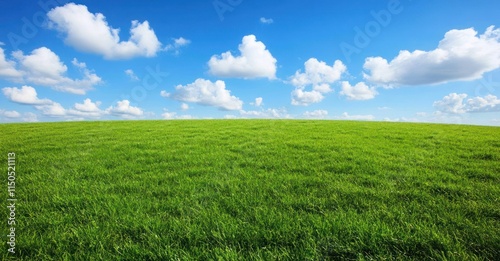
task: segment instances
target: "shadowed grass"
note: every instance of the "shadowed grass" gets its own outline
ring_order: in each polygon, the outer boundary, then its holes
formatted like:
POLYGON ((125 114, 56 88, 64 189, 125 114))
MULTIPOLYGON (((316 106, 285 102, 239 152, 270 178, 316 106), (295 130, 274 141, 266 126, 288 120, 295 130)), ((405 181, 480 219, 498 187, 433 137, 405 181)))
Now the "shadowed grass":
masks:
MULTIPOLYGON (((0 125, 0 150, 6 161, 8 151, 16 152, 17 240, 15 257, 19 260, 369 260, 423 260, 500 260, 500 130, 494 127, 367 122, 252 120, 201 120, 197 121, 150 121, 8 124, 0 125)), ((4 260, 9 256, 6 243, 1 251, 4 260)), ((8 209, 2 209, 6 218, 8 209)))

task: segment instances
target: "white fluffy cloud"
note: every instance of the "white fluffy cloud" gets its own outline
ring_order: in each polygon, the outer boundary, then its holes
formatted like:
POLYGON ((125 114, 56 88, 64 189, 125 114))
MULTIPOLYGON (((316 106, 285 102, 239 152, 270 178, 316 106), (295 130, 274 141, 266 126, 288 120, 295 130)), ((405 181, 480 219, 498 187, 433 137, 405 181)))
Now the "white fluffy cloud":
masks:
POLYGON ((8 119, 13 120, 19 120, 19 119, 25 122, 37 122, 38 120, 37 115, 33 113, 29 112, 22 114, 16 111, 11 111, 1 110, 0 108, 0 116, 2 116, 8 119))
POLYGON ((274 20, 270 18, 261 17, 260 20, 261 23, 264 24, 270 24, 274 23, 274 20))
POLYGON ((31 105, 46 105, 54 103, 51 100, 47 99, 39 99, 37 95, 36 89, 30 86, 22 86, 21 88, 11 87, 6 87, 2 89, 3 94, 7 97, 10 101, 22 104, 31 105))
POLYGON ((86 118, 99 118, 109 113, 110 112, 104 111, 99 108, 100 102, 92 102, 92 100, 87 98, 83 103, 75 103, 74 107, 70 109, 66 109, 60 104, 56 102, 51 101, 51 103, 42 105, 36 105, 35 108, 40 111, 41 111, 43 115, 53 117, 63 117, 69 120, 83 120, 86 118))
POLYGON ((191 43, 191 41, 182 37, 179 38, 175 39, 174 40, 174 46, 176 47, 180 47, 185 46, 191 43))
POLYGON ((466 99, 468 96, 467 94, 463 94, 451 93, 443 98, 442 100, 434 102, 434 107, 440 112, 444 113, 459 114, 470 113, 483 112, 500 111, 500 99, 493 95, 489 95, 482 97, 477 97, 466 99))
POLYGON ((398 56, 389 62, 385 59, 381 57, 373 57, 367 58, 363 67, 367 71, 364 76, 367 81, 387 86, 436 84, 462 80, 472 80, 481 78, 484 73, 500 68, 500 29, 496 29, 491 25, 484 34, 478 36, 478 32, 471 28, 462 30, 452 30, 446 33, 436 49, 431 51, 425 51, 417 50, 413 52, 407 51, 401 51, 398 56))
POLYGON ((130 79, 134 81, 138 81, 139 79, 137 75, 135 74, 133 70, 129 69, 127 69, 126 71, 125 69, 125 73, 128 77, 129 76, 130 79))
POLYGON ((97 101, 98 102, 92 102, 92 100, 87 98, 88 99, 85 99, 83 103, 76 103, 73 108, 67 111, 67 114, 70 115, 74 116, 85 117, 98 118, 106 114, 107 114, 107 112, 100 109, 101 102, 97 101))
POLYGON ((497 96, 491 95, 486 95, 488 96, 480 97, 475 97, 467 100, 467 111, 470 112, 483 112, 496 111, 500 111, 500 100, 497 96))
POLYGON ((37 94, 36 89, 30 86, 22 86, 21 88, 11 87, 7 87, 2 89, 4 94, 10 101, 22 104, 34 106, 37 110, 41 111, 44 115, 49 116, 66 116, 67 112, 60 104, 48 99, 40 99, 37 94))
POLYGON ((378 93, 375 88, 376 87, 370 87, 363 82, 359 82, 354 86, 352 86, 349 82, 346 81, 342 82, 342 89, 340 93, 340 94, 345 96, 350 100, 369 100, 375 98, 375 97, 378 93))
POLYGON ((313 111, 306 111, 303 115, 304 117, 309 118, 320 118, 318 119, 325 118, 327 115, 328 117, 328 111, 324 110, 317 110, 313 111))
POLYGON ((2 114, 6 117, 11 118, 17 118, 21 116, 21 114, 19 112, 15 111, 6 111, 2 114))
POLYGON ((22 119, 23 121, 28 122, 38 122, 38 116, 36 114, 29 112, 27 113, 25 113, 22 119))
POLYGON ((185 103, 182 103, 181 105, 181 109, 184 110, 184 111, 189 109, 189 105, 185 103))
POLYGON ((35 106, 36 109, 42 112, 43 115, 53 117, 62 117, 67 115, 67 110, 60 104, 56 102, 52 102, 51 104, 43 105, 39 105, 35 106))
POLYGON ((336 119, 351 120, 357 120, 368 121, 373 120, 376 118, 372 115, 350 115, 346 112, 345 112, 340 116, 335 118, 338 118, 336 119))
POLYGON ((342 74, 346 72, 347 68, 342 62, 338 60, 331 66, 327 65, 325 62, 319 61, 315 58, 311 58, 304 63, 305 70, 303 73, 299 70, 292 76, 289 79, 289 83, 295 86, 296 88, 292 93, 292 105, 301 105, 306 106, 315 103, 321 102, 324 98, 324 94, 328 93, 332 91, 331 84, 341 79, 342 74), (310 91, 305 90, 307 86, 312 86, 312 90, 310 91))
POLYGON ((258 107, 262 106, 263 102, 263 98, 261 97, 259 97, 254 100, 256 101, 250 104, 257 107, 258 107))
POLYGON ((182 37, 174 39, 172 44, 168 44, 165 48, 166 51, 170 51, 175 53, 173 54, 179 54, 180 52, 180 48, 181 48, 190 44, 191 42, 191 41, 182 37))
POLYGON ((0 47, 0 77, 1 77, 9 79, 18 80, 22 77, 22 73, 16 69, 16 63, 12 61, 8 61, 5 56, 4 49, 0 47))
POLYGON ((167 112, 169 111, 165 112, 161 115, 163 119, 175 119, 175 118, 177 114, 176 112, 167 112))
POLYGON ((12 119, 21 117, 21 114, 19 112, 15 111, 9 111, 1 110, 0 108, 0 116, 3 116, 7 118, 11 118, 12 119))
POLYGON ((326 84, 330 84, 335 82, 339 80, 344 72, 346 72, 347 68, 340 60, 336 60, 332 66, 327 65, 324 61, 319 61, 315 58, 311 58, 304 63, 305 68, 305 72, 301 72, 299 69, 290 79, 290 83, 295 86, 301 88, 310 85, 316 86, 326 84))
MULTIPOLYGON (((105 110, 100 109, 101 101, 94 102, 90 99, 86 99, 81 103, 75 103, 73 107, 69 109, 64 108, 61 104, 48 99, 39 99, 35 88, 28 86, 24 86, 20 88, 12 87, 7 87, 2 89, 4 94, 10 101, 27 105, 31 105, 45 116, 54 117, 61 117, 69 120, 91 118, 99 118, 108 114, 125 118, 136 118, 141 116, 144 114, 143 110, 137 107, 130 106, 130 102, 127 100, 117 102, 116 106, 112 106, 105 110)), ((26 114, 23 120, 26 121, 38 121, 37 116, 36 115, 26 114)))
POLYGON ((177 118, 175 119, 186 120, 195 119, 197 118, 190 115, 180 115, 175 117, 177 118))
POLYGON ((404 117, 400 117, 402 118, 384 118, 383 120, 387 122, 429 122, 431 121, 424 119, 410 118, 404 117))
POLYGON ((239 98, 231 95, 230 91, 226 89, 225 82, 220 80, 215 82, 216 83, 203 79, 198 79, 193 83, 184 86, 180 85, 176 86, 176 91, 171 95, 164 91, 160 92, 163 97, 171 97, 176 100, 186 102, 191 102, 207 106, 213 106, 223 110, 241 110, 243 103, 239 98))
POLYGON ((463 94, 451 93, 443 98, 442 100, 434 102, 434 107, 439 111, 449 113, 454 113, 458 114, 466 112, 464 103, 463 102, 464 100, 467 96, 467 94, 463 94))
POLYGON ((169 112, 168 110, 164 109, 165 112, 162 115, 161 113, 162 118, 166 120, 183 119, 194 119, 194 117, 190 115, 179 115, 175 112, 169 112))
POLYGON ((130 101, 126 100, 121 100, 123 101, 118 101, 116 105, 114 106, 109 107, 106 111, 106 112, 116 116, 119 116, 123 118, 134 118, 142 116, 144 112, 141 108, 132 106, 130 105, 130 101))
POLYGON ((87 68, 86 64, 73 59, 72 64, 80 70, 84 76, 82 79, 72 79, 65 76, 68 69, 56 54, 46 47, 42 47, 32 51, 30 55, 24 55, 22 51, 17 51, 13 53, 13 57, 17 60, 17 63, 13 61, 7 61, 3 55, 3 49, 0 47, 0 77, 4 77, 8 79, 50 87, 56 90, 66 92, 77 94, 85 94, 86 92, 102 82, 101 78, 87 68))
POLYGON ((154 30, 150 28, 148 21, 141 22, 135 21, 131 21, 130 38, 126 41, 120 41, 119 33, 120 29, 116 29, 109 26, 104 15, 100 13, 90 13, 86 5, 78 5, 71 2, 66 5, 52 9, 47 15, 50 21, 50 26, 66 35, 65 43, 81 51, 102 55, 107 59, 127 59, 139 56, 148 57, 154 57, 161 49, 161 44, 155 34, 154 30))
POLYGON ((169 98, 171 95, 171 94, 164 90, 163 89, 160 93, 160 96, 165 98, 169 98))
POLYGON ((292 93, 292 105, 301 106, 307 106, 314 103, 318 103, 322 101, 324 98, 323 94, 321 92, 313 90, 314 91, 305 91, 301 89, 295 89, 292 93))
POLYGON ((211 57, 208 63, 210 73, 216 76, 224 77, 247 78, 262 78, 275 79, 277 61, 263 43, 257 40, 254 35, 248 35, 243 38, 242 42, 239 46, 240 56, 235 57, 229 51, 224 53, 220 56, 215 55, 211 57))
POLYGON ((287 112, 285 109, 270 109, 272 108, 264 110, 258 111, 250 111, 240 110, 240 115, 244 118, 274 118, 276 119, 291 118, 291 117, 287 112))
POLYGON ((75 107, 76 110, 83 112, 98 112, 101 110, 97 107, 100 105, 100 102, 93 103, 91 100, 92 99, 85 99, 83 104, 76 103, 74 107, 75 107))
POLYGON ((45 47, 41 47, 32 51, 31 55, 25 55, 20 51, 15 52, 14 55, 17 59, 27 75, 27 80, 36 84, 47 86, 54 85, 62 81, 62 75, 67 71, 67 67, 61 62, 59 57, 53 52, 49 49, 45 47))

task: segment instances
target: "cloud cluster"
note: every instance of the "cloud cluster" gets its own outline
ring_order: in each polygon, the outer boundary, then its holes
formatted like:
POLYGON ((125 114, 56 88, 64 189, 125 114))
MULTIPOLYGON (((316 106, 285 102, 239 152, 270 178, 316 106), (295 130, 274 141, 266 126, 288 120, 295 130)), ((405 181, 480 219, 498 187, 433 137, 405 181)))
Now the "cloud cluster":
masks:
POLYGON ((349 113, 345 112, 340 116, 334 118, 345 120, 349 120, 364 121, 370 121, 375 119, 376 118, 372 115, 350 115, 349 113))
POLYGON ((305 91, 302 89, 295 89, 292 93, 292 105, 301 106, 307 106, 314 103, 318 103, 322 101, 324 97, 323 93, 319 91, 313 89, 312 91, 305 91))
POLYGON ((182 37, 175 39, 173 39, 173 44, 168 44, 165 48, 164 47, 165 51, 170 51, 177 55, 180 53, 180 48, 181 48, 190 44, 191 42, 191 41, 182 37))
POLYGON ((123 101, 118 101, 115 106, 112 106, 107 109, 106 112, 116 116, 119 116, 123 118, 134 118, 139 117, 144 115, 144 111, 141 108, 132 106, 130 105, 130 101, 126 100, 121 100, 123 101))
POLYGON ((270 24, 274 23, 274 20, 270 18, 261 17, 259 20, 262 24, 270 24))
POLYGON ((39 99, 37 95, 36 89, 30 86, 22 86, 21 88, 11 87, 6 87, 2 89, 2 91, 6 98, 13 102, 28 105, 45 105, 53 103, 50 99, 39 99))
POLYGON ((478 32, 471 28, 462 30, 452 30, 446 33, 436 49, 431 51, 425 51, 417 50, 412 52, 408 51, 401 51, 398 56, 389 62, 385 59, 381 57, 370 57, 366 59, 364 66, 366 72, 363 77, 370 82, 390 87, 405 85, 414 85, 437 84, 462 80, 473 80, 481 78, 484 73, 500 68, 500 29, 496 29, 491 25, 484 34, 478 36, 478 32))
POLYGON ((168 91, 163 90, 160 92, 160 96, 165 98, 169 98, 171 97, 171 93, 166 92, 168 91))
POLYGON ((147 57, 154 57, 161 49, 161 44, 154 31, 150 26, 148 21, 141 22, 135 21, 131 21, 130 38, 126 41, 121 41, 119 35, 120 30, 109 26, 104 15, 100 13, 93 14, 88 10, 87 6, 71 3, 53 9, 47 13, 50 23, 50 27, 57 30, 65 35, 65 43, 81 51, 98 54, 103 56, 107 59, 127 59, 140 56, 147 57))
POLYGON ((194 119, 194 117, 190 115, 179 115, 175 112, 169 112, 168 110, 164 109, 165 112, 162 114, 161 115, 163 119, 168 120, 181 119, 179 120, 186 119, 194 119))
POLYGON ((500 111, 500 99, 493 95, 489 95, 482 97, 475 97, 467 99, 468 95, 464 94, 451 93, 443 98, 442 100, 434 102, 434 106, 439 112, 446 113, 457 114, 472 113, 485 112, 500 111))
POLYGON ((92 100, 87 98, 88 99, 85 99, 83 103, 75 103, 74 107, 72 109, 68 110, 67 109, 67 114, 74 116, 77 116, 87 118, 99 118, 102 116, 107 114, 108 113, 104 111, 99 108, 100 104, 102 103, 98 101, 96 102, 92 102, 92 100))
POLYGON ((9 111, 0 109, 0 117, 3 117, 9 120, 15 120, 20 119, 25 122, 37 122, 38 120, 37 115, 33 113, 29 112, 24 113, 22 114, 16 111, 9 111))
POLYGON ((55 90, 65 92, 76 94, 84 94, 102 82, 101 78, 87 68, 86 64, 73 59, 72 64, 79 69, 83 75, 83 79, 72 79, 66 76, 68 68, 60 59, 59 56, 46 47, 41 47, 32 51, 31 54, 26 55, 21 51, 15 51, 12 55, 16 61, 9 60, 5 59, 4 50, 0 47, 0 77, 17 82, 25 82, 39 85, 49 87, 55 90))
MULTIPOLYGON (((434 50, 401 51, 392 61, 382 57, 368 57, 363 64, 364 80, 353 85, 348 81, 341 81, 348 68, 338 59, 331 65, 312 57, 304 63, 304 69, 298 69, 285 83, 295 86, 290 96, 292 105, 307 106, 323 101, 328 93, 333 92, 333 84, 340 82, 340 95, 349 100, 370 100, 378 96, 377 87, 389 88, 407 85, 430 85, 458 81, 468 81, 479 79, 486 73, 500 68, 500 30, 491 25, 482 35, 472 28, 460 30, 455 29, 447 32, 434 50)), ((24 86, 3 88, 2 92, 7 99, 13 102, 31 106, 45 116, 62 117, 67 119, 98 118, 105 116, 113 116, 125 118, 140 118, 146 114, 141 108, 132 106, 129 100, 121 100, 102 110, 100 102, 87 99, 69 108, 47 98, 39 98, 36 89, 26 84, 50 87, 55 90, 75 94, 84 94, 102 82, 101 78, 87 68, 86 64, 75 59, 71 60, 71 65, 83 75, 79 80, 67 76, 72 73, 58 55, 46 47, 37 48, 27 54, 18 50, 7 56, 0 41, 0 79, 6 79, 24 86)), ((70 3, 53 9, 47 13, 49 28, 60 31, 66 44, 80 51, 101 55, 106 59, 130 59, 136 57, 153 57, 162 51, 178 54, 180 49, 190 44, 191 40, 181 37, 171 39, 171 43, 164 47, 147 21, 131 21, 128 39, 120 39, 120 29, 111 27, 102 13, 91 13, 85 5, 70 3)), ((285 109, 263 109, 263 98, 259 97, 252 101, 253 110, 243 110, 243 101, 231 94, 224 81, 197 80, 192 83, 176 86, 173 92, 161 91, 160 96, 182 102, 179 109, 186 111, 190 109, 189 103, 215 107, 221 110, 234 111, 244 118, 290 118, 285 109)), ((276 79, 277 59, 272 55, 267 46, 254 35, 245 35, 238 47, 239 53, 229 51, 209 57, 208 65, 210 74, 219 77, 228 77, 248 79, 265 78, 272 80, 276 79)), ((500 111, 500 99, 496 96, 470 97, 466 94, 451 93, 433 104, 437 116, 466 117, 471 113, 500 111)), ((0 116, 9 119, 23 118, 34 121, 38 120, 37 115, 28 113, 23 114, 12 110, 0 110, 0 116)), ((319 110, 300 112, 297 117, 312 118, 325 118, 329 116, 327 110, 319 110)), ((333 119, 360 120, 374 120, 374 115, 351 115, 346 112, 333 119)), ((179 115, 174 112, 164 111, 161 117, 168 119, 191 118, 191 115, 179 115)), ((132 80, 140 80, 132 69, 123 71, 132 80)), ((273 19, 261 17, 259 21, 263 24, 273 24, 273 19)), ((403 117, 395 120, 412 120, 403 117)))
POLYGON ((303 113, 303 116, 307 118, 321 119, 327 117, 328 115, 328 111, 324 110, 317 110, 313 111, 307 111, 303 113))
POLYGON ((43 115, 50 116, 60 116, 75 115, 79 112, 82 107, 75 108, 74 110, 67 110, 63 108, 60 104, 49 99, 40 99, 37 94, 36 89, 30 86, 23 86, 20 88, 12 87, 8 87, 1 89, 6 98, 13 102, 25 105, 30 105, 34 106, 37 110, 41 111, 43 115))
POLYGON ((2 91, 6 98, 13 102, 25 105, 30 105, 32 106, 46 116, 55 117, 62 117, 70 119, 75 117, 92 118, 99 118, 108 115, 118 116, 124 118, 135 118, 143 116, 144 112, 140 108, 131 106, 129 101, 127 100, 118 101, 115 106, 111 106, 105 110, 100 109, 101 102, 94 102, 90 99, 86 99, 81 103, 75 103, 73 107, 69 109, 64 108, 61 104, 48 99, 39 99, 36 89, 30 86, 22 86, 21 88, 11 87, 2 88, 2 91))
POLYGON ((331 84, 341 79, 343 73, 347 72, 347 68, 339 59, 331 66, 327 65, 325 62, 319 61, 315 58, 311 58, 304 63, 305 69, 304 73, 299 70, 292 76, 289 78, 289 82, 297 88, 292 93, 292 105, 301 105, 306 106, 315 103, 321 102, 324 98, 324 94, 328 93, 332 91, 331 84), (312 86, 312 91, 307 91, 305 90, 307 86, 312 86))
POLYGON ((7 118, 17 118, 21 117, 21 114, 19 112, 15 111, 11 111, 1 110, 0 108, 0 116, 3 116, 7 118))
POLYGON ((132 80, 135 81, 139 81, 139 77, 136 75, 132 69, 128 69, 124 71, 127 76, 132 80))
POLYGON ((309 85, 318 86, 324 84, 330 84, 336 81, 340 80, 342 75, 347 69, 345 65, 339 60, 335 61, 335 63, 331 66, 327 65, 324 61, 319 61, 315 58, 311 58, 304 63, 305 72, 301 72, 299 69, 290 79, 290 83, 297 87, 304 87, 309 85))
POLYGON ((258 107, 262 106, 263 102, 263 98, 261 97, 259 97, 255 99, 255 102, 249 103, 252 105, 256 107, 258 107))
POLYGON ((220 81, 213 82, 203 79, 198 79, 194 82, 185 86, 181 85, 176 86, 176 91, 172 94, 168 93, 165 91, 161 91, 160 96, 167 98, 172 98, 179 101, 195 103, 206 106, 213 106, 223 110, 241 110, 243 103, 239 98, 232 96, 230 91, 226 89, 225 81, 220 81))
POLYGON ((271 109, 267 109, 258 111, 255 110, 251 111, 240 110, 239 112, 242 118, 271 118, 278 119, 291 118, 291 117, 287 112, 285 109, 275 109, 269 108, 271 109))
POLYGON ((224 53, 219 56, 216 55, 212 56, 208 63, 210 73, 216 76, 223 77, 246 78, 244 79, 257 78, 262 78, 275 79, 277 61, 263 43, 257 40, 255 35, 248 35, 243 37, 242 43, 239 46, 240 56, 233 56, 230 51, 224 53))
POLYGON ((6 78, 12 80, 18 80, 22 79, 22 73, 16 69, 16 62, 7 60, 4 51, 4 49, 0 47, 0 77, 2 78, 6 78))
POLYGON ((345 81, 341 83, 343 84, 342 85, 340 94, 346 96, 348 100, 369 100, 375 98, 375 97, 378 93, 375 87, 369 87, 366 83, 362 82, 357 83, 354 87, 349 82, 345 81))

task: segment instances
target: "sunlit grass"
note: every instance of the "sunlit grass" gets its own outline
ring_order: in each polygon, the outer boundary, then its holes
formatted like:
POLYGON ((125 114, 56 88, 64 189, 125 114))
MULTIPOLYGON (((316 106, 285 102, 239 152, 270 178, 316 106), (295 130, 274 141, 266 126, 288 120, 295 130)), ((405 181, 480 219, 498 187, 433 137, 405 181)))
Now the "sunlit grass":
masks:
MULTIPOLYGON (((17 234, 16 257, 20 260, 271 260, 324 260, 403 259, 500 260, 500 129, 495 127, 367 122, 252 120, 202 120, 196 121, 146 121, 17 124, 0 125, 0 150, 6 161, 8 151, 17 155, 17 234)), ((1 251, 3 258, 9 257, 5 243, 1 251)), ((5 219, 2 231, 8 231, 5 219)), ((2 207, 5 218, 8 209, 2 207)), ((5 203, 6 193, 1 193, 5 203)))

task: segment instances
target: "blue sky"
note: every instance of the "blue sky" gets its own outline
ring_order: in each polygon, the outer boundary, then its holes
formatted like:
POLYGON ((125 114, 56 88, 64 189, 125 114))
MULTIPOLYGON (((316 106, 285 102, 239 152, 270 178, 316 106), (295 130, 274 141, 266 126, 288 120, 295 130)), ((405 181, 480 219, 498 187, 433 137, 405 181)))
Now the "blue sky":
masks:
POLYGON ((428 0, 320 1, 201 0, 191 1, 106 1, 24 0, 0 2, 0 122, 94 120, 139 119, 232 118, 296 118, 433 122, 489 125, 500 126, 500 34, 498 12, 500 5, 499 1, 432 1, 428 0))

